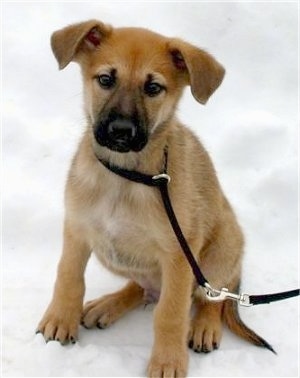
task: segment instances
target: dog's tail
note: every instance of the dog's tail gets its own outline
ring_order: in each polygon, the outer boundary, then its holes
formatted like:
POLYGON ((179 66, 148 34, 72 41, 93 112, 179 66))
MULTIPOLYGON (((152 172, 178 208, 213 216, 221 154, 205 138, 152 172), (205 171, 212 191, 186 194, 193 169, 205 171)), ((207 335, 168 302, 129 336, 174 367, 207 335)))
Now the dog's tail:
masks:
POLYGON ((238 336, 253 344, 257 346, 266 348, 275 354, 277 354, 276 352, 270 344, 248 327, 244 324, 240 317, 238 310, 238 306, 237 302, 229 300, 225 300, 223 308, 223 319, 225 323, 232 332, 238 336))

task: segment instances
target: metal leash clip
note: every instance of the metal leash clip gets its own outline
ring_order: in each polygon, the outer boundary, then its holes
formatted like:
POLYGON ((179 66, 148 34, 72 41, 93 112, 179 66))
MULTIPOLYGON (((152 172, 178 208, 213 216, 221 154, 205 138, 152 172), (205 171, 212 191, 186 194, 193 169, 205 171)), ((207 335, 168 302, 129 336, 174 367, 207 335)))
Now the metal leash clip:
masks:
POLYGON ((166 173, 163 173, 156 175, 152 177, 152 180, 158 180, 163 179, 167 180, 168 184, 171 180, 171 177, 167 174, 166 173))
POLYGON ((240 305, 248 307, 253 306, 250 302, 250 298, 248 294, 240 293, 242 294, 237 294, 229 292, 227 288, 223 288, 220 290, 215 289, 211 287, 208 283, 205 283, 206 298, 210 301, 215 302, 224 301, 222 300, 230 299, 238 302, 240 305))

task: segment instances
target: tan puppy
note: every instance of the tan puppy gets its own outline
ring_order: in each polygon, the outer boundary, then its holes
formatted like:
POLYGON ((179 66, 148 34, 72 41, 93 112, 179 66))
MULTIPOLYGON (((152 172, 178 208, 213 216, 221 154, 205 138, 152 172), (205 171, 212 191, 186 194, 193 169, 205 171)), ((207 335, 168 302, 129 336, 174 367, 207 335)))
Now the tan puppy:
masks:
POLYGON ((73 61, 79 62, 82 71, 87 127, 72 164, 66 186, 65 205, 64 247, 58 270, 53 298, 38 328, 47 341, 75 342, 80 322, 86 327, 107 327, 127 312, 149 299, 158 299, 154 319, 155 338, 148 370, 149 377, 182 377, 187 374, 188 360, 187 344, 196 351, 208 352, 218 348, 221 339, 222 318, 235 333, 257 345, 272 349, 267 343, 242 323, 233 302, 211 303, 206 300, 202 289, 197 290, 192 272, 170 226, 157 189, 131 182, 112 173, 99 162, 100 158, 120 167, 149 174, 161 173, 164 162, 164 148, 168 146, 168 172, 172 178, 169 188, 172 204, 189 245, 211 285, 216 288, 226 287, 230 290, 238 290, 243 250, 243 236, 234 214, 221 189, 208 154, 192 132, 179 123, 174 113, 179 99, 185 86, 189 85, 196 100, 204 104, 221 83, 225 70, 211 55, 181 40, 167 38, 144 29, 134 28, 113 28, 98 21, 92 20, 67 27, 54 33, 52 37, 52 49, 61 69, 73 61), (83 307, 85 267, 92 251, 108 269, 129 279, 128 284, 120 291, 89 302, 83 307), (192 299, 196 308, 194 318, 190 321, 192 299))

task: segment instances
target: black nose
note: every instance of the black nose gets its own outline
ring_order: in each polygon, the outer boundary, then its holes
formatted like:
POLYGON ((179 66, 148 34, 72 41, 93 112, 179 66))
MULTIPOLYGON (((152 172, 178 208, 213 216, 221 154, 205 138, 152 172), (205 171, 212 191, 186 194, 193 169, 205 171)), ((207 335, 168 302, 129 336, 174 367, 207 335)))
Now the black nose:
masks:
POLYGON ((131 120, 126 118, 119 117, 110 121, 107 126, 107 143, 109 147, 113 150, 121 152, 128 152, 131 148, 132 142, 136 136, 137 132, 137 126, 131 120))
POLYGON ((117 119, 115 120, 110 122, 108 126, 108 135, 111 140, 117 143, 127 143, 132 141, 136 135, 136 126, 131 120, 125 119, 117 119))
POLYGON ((131 151, 138 152, 144 148, 148 140, 146 128, 142 119, 135 112, 133 115, 129 116, 121 114, 113 109, 106 116, 102 116, 97 123, 93 126, 95 138, 98 144, 106 147, 114 151, 121 152, 127 152, 131 151))

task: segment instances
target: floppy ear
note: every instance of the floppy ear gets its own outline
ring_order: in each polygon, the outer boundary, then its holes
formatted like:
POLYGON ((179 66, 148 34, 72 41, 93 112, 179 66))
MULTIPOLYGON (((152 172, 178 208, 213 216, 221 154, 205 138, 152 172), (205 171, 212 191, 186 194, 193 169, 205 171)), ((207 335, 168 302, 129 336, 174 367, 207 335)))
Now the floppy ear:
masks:
POLYGON ((216 89, 218 88, 222 81, 225 73, 225 70, 222 65, 217 62, 210 54, 190 44, 178 39, 172 39, 169 44, 169 50, 172 57, 173 63, 178 71, 187 75, 188 84, 191 86, 192 93, 195 99, 202 104, 205 104, 216 89))
POLYGON ((86 22, 70 25, 53 33, 51 37, 51 44, 52 50, 59 64, 59 69, 63 69, 72 61, 76 61, 77 54, 81 51, 92 51, 96 49, 100 46, 102 38, 110 34, 112 30, 112 27, 96 20, 91 20, 86 22))

